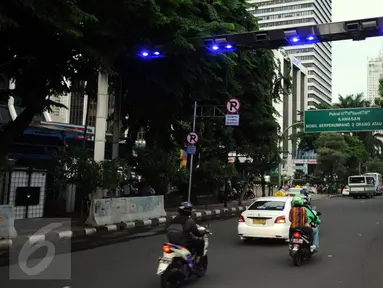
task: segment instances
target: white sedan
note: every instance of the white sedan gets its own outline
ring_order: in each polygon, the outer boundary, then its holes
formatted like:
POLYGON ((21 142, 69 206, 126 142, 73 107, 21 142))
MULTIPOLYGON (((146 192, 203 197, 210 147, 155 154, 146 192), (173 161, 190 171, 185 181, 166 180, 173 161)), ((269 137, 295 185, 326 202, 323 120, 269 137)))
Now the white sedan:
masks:
POLYGON ((258 199, 254 202, 241 214, 238 225, 238 233, 241 240, 247 240, 253 238, 266 238, 283 239, 288 240, 290 223, 289 218, 289 214, 291 207, 292 197, 263 197, 258 199))
POLYGON ((350 190, 349 192, 349 187, 347 186, 343 189, 342 194, 344 197, 349 196, 350 190))

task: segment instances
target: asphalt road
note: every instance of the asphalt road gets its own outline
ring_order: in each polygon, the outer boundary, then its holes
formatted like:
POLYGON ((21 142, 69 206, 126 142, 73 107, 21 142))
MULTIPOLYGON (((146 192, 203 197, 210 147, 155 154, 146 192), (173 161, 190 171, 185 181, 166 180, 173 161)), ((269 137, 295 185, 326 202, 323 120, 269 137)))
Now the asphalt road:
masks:
MULTIPOLYGON (((318 288, 359 288, 363 287, 381 288, 383 284, 382 262, 383 258, 383 196, 369 200, 336 198, 316 201, 317 209, 323 213, 322 219, 320 252, 301 267, 294 267, 288 253, 287 244, 275 241, 255 241, 249 244, 245 244, 239 241, 236 232, 237 219, 225 220, 213 223, 211 229, 214 235, 210 237, 209 264, 208 272, 204 278, 192 283, 187 287, 212 288, 260 287, 277 288, 303 287, 318 288)), ((0 267, 0 288, 57 288, 70 287, 93 288, 118 287, 148 288, 159 287, 159 280, 156 274, 157 260, 161 253, 161 246, 165 240, 164 235, 156 235, 114 244, 57 256, 56 262, 63 264, 66 259, 71 266, 72 275, 65 275, 72 279, 54 281, 44 280, 26 281, 8 280, 10 268, 14 272, 18 266, 0 267)), ((49 276, 62 274, 70 268, 63 266, 56 266, 50 271, 49 276)), ((20 273, 12 276, 20 277, 20 273)))

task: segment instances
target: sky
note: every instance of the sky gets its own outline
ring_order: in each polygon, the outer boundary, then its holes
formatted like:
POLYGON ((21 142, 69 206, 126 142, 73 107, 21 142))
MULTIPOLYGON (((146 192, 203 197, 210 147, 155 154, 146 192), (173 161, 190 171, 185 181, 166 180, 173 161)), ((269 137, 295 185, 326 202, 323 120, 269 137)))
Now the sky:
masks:
MULTIPOLYGON (((332 45, 332 96, 333 102, 337 102, 338 98, 338 94, 345 96, 351 94, 362 93, 367 94, 367 58, 376 57, 383 48, 383 37, 368 38, 363 41, 353 41, 349 40, 333 42, 332 45)), ((373 17, 383 17, 383 0, 332 0, 332 10, 333 22, 344 21, 356 19, 361 19, 373 17)))

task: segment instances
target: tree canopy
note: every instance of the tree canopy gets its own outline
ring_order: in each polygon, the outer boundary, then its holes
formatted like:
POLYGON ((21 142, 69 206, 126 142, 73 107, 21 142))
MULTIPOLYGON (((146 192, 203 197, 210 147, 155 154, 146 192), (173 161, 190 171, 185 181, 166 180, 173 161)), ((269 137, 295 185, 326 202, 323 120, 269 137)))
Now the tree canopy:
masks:
MULTIPOLYGON (((133 154, 137 132, 141 129, 145 130, 146 147, 138 154, 147 158, 147 163, 156 163, 158 152, 165 162, 173 159, 179 149, 185 146, 185 136, 190 129, 193 102, 197 100, 199 105, 222 106, 229 97, 238 97, 242 103, 240 126, 235 128, 225 127, 223 118, 197 119, 197 130, 202 139, 199 148, 196 174, 207 175, 216 188, 223 181, 221 175, 233 175, 226 156, 229 151, 236 151, 257 160, 252 163, 254 170, 261 174, 278 164, 279 159, 278 142, 278 125, 275 119, 276 112, 273 105, 283 93, 289 93, 291 79, 282 77, 272 51, 264 50, 211 55, 193 45, 189 40, 194 37, 257 30, 257 21, 247 10, 251 5, 244 0, 227 0, 213 1, 193 0, 101 1, 92 0, 52 1, 41 0, 37 1, 3 1, 0 6, 0 33, 5 45, 1 45, 0 62, 0 74, 16 82, 16 89, 4 91, 3 97, 14 96, 25 109, 18 117, 3 128, 0 155, 6 155, 10 147, 29 125, 34 115, 56 104, 50 100, 51 95, 63 94, 75 90, 77 81, 85 81, 87 94, 94 93, 97 74, 100 68, 111 74, 111 92, 117 92, 119 76, 122 80, 121 91, 123 104, 122 119, 128 132, 127 143, 130 153, 127 157, 131 163, 138 163, 133 154), (137 57, 138 49, 161 43, 168 57, 145 62, 137 57)), ((168 182, 166 178, 158 178, 158 170, 143 164, 148 180, 168 182)), ((174 166, 165 171, 174 171, 174 166)))
POLYGON ((348 148, 348 146, 343 135, 335 133, 321 133, 316 142, 317 149, 318 159, 317 169, 322 172, 326 178, 331 179, 335 176, 344 176, 346 169, 346 164, 348 156, 346 152, 348 148))

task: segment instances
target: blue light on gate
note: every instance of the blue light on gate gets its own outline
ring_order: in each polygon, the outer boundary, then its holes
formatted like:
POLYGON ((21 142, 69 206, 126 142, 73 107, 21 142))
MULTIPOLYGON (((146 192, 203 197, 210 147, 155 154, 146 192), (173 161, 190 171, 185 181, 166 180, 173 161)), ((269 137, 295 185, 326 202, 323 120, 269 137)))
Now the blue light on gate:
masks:
POLYGON ((307 44, 316 43, 317 42, 317 38, 315 36, 311 35, 310 35, 305 38, 302 39, 301 37, 297 36, 287 38, 287 41, 292 45, 303 45, 307 44))
POLYGON ((206 48, 209 52, 217 54, 220 53, 226 53, 233 52, 237 50, 233 45, 226 43, 224 44, 217 44, 206 46, 206 48))
POLYGON ((147 50, 143 50, 138 53, 138 56, 143 59, 152 59, 161 58, 165 57, 161 52, 156 50, 154 51, 147 50))

